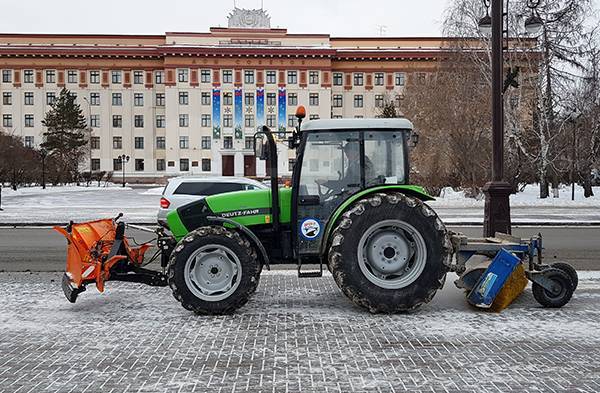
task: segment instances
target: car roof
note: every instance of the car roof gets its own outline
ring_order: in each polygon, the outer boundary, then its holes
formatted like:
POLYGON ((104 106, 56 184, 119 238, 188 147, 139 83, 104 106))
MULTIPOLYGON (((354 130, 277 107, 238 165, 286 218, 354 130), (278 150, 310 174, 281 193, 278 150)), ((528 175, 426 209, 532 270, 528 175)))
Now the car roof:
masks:
POLYGON ((329 130, 344 130, 355 129, 359 130, 374 129, 384 129, 397 130, 401 129, 408 130, 413 130, 413 126, 412 122, 405 118, 361 118, 359 119, 354 118, 350 119, 333 119, 309 120, 302 123, 301 131, 329 130))
POLYGON ((210 176, 182 176, 169 179, 169 183, 182 182, 210 183, 233 183, 256 184, 263 184, 258 181, 253 179, 242 177, 232 177, 210 176))

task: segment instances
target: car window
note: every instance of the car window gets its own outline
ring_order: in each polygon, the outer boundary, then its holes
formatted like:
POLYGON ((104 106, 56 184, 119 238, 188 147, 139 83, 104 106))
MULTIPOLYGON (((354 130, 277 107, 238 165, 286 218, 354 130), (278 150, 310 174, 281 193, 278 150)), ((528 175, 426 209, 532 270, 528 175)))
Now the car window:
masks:
POLYGON ((174 192, 175 195, 188 195, 209 196, 217 194, 238 191, 245 190, 246 185, 234 183, 218 183, 196 182, 181 183, 174 192))

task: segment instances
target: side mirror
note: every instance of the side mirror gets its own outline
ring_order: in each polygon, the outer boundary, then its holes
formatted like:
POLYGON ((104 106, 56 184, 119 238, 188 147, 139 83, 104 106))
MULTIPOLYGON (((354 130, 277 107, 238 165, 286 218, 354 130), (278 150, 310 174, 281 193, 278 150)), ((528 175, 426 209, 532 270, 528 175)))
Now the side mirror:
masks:
POLYGON ((261 160, 267 160, 268 156, 267 148, 264 136, 264 134, 256 134, 254 138, 254 152, 255 156, 261 160))

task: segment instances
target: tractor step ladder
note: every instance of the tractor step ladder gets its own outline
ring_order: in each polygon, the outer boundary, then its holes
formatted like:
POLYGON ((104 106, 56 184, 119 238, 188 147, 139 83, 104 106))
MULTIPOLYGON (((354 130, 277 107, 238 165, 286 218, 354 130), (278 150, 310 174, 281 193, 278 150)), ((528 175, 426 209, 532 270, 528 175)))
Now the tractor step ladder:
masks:
POLYGON ((302 271, 302 258, 299 258, 298 263, 298 277, 301 278, 317 278, 322 277, 323 273, 323 264, 321 259, 319 262, 319 270, 316 270, 302 271))

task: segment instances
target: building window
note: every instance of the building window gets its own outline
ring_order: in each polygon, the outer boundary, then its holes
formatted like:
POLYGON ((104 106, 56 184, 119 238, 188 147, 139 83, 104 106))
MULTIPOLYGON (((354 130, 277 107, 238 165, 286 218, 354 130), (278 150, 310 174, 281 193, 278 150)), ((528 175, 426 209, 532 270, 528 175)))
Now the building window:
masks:
POLYGON ((187 114, 180 114, 179 117, 179 127, 189 127, 189 115, 187 114))
POLYGON ((122 149, 122 137, 120 136, 114 136, 113 139, 113 149, 122 149))
POLYGON ((34 71, 32 70, 26 70, 24 71, 24 75, 23 82, 26 83, 33 83, 34 81, 34 71))
MULTIPOLYGON (((401 72, 399 72, 395 74, 395 85, 398 86, 404 86, 405 84, 405 73, 401 72)), ((424 76, 425 74, 423 73, 419 73, 422 74, 424 76)))
POLYGON ((276 116, 274 115, 267 115, 266 120, 266 125, 269 127, 275 127, 276 121, 276 116))
POLYGON ((223 83, 233 83, 233 71, 231 70, 224 70, 223 69, 222 74, 223 83))
POLYGON ((224 144, 224 149, 233 149, 233 137, 231 136, 225 136, 223 140, 224 144))
POLYGON ((339 94, 335 94, 337 95, 333 95, 332 102, 332 106, 335 108, 341 108, 343 105, 343 95, 339 94))
POLYGON ((204 172, 210 172, 211 170, 211 160, 209 159, 203 159, 201 160, 202 170, 204 172))
POLYGON ((189 159, 180 159, 180 171, 189 171, 189 159))
POLYGON ((32 114, 26 114, 24 117, 24 127, 34 127, 34 115, 32 114))
POLYGON ((179 92, 179 104, 182 105, 189 105, 189 93, 187 92, 179 92))
POLYGON ((179 148, 182 149, 189 149, 189 137, 187 136, 180 136, 179 139, 179 148))
POLYGON ((78 82, 78 76, 77 71, 73 70, 69 70, 67 73, 67 82, 70 83, 74 84, 78 82))
POLYGON ((248 150, 253 150, 254 148, 254 137, 246 136, 245 139, 245 149, 248 150))
POLYGON ((94 171, 99 171, 100 169, 100 159, 99 159, 96 158, 91 160, 91 170, 94 171))
POLYGON ((383 86, 384 84, 384 73, 375 73, 375 79, 374 84, 377 86, 383 86))
POLYGON ((12 105, 12 93, 8 92, 3 92, 3 105, 12 105))
POLYGON ((317 93, 310 93, 309 98, 309 105, 314 106, 318 106, 319 104, 319 94, 317 93))
POLYGON ((363 86, 364 82, 364 74, 362 73, 354 73, 354 86, 363 86))
POLYGON ((122 128, 122 115, 113 115, 113 128, 122 128))
POLYGON ((157 138, 156 136, 156 149, 159 150, 164 150, 166 147, 166 137, 162 136, 158 136, 157 138))
POLYGON ((25 147, 29 148, 33 148, 34 146, 34 137, 32 136, 25 136, 24 142, 25 146, 25 147))
POLYGON ((159 107, 164 107, 165 105, 165 94, 163 93, 156 93, 156 106, 159 107))
POLYGON ((156 115, 156 128, 165 128, 166 126, 166 119, 164 115, 156 115))
POLYGON ((211 83, 211 70, 202 69, 200 74, 201 76, 201 83, 211 83))
POLYGON ((99 150, 100 148, 100 137, 96 136, 95 136, 91 138, 91 143, 90 141, 91 147, 91 149, 95 150, 99 150))
POLYGON ((34 93, 32 92, 25 92, 24 95, 24 105, 34 105, 34 93))
POLYGON ((231 92, 226 92, 228 93, 223 93, 223 105, 229 106, 233 105, 233 96, 231 92))
POLYGON ((47 105, 53 105, 56 100, 56 93, 52 92, 47 92, 46 95, 46 101, 47 105))
POLYGON ((211 127, 211 115, 209 114, 205 114, 201 115, 201 127, 207 127, 205 128, 211 127))
POLYGON ((78 97, 76 92, 70 92, 69 94, 70 98, 71 96, 75 101, 77 98, 78 97))
POLYGON ((144 72, 142 71, 134 71, 134 84, 143 84, 144 82, 144 72))
POLYGON ((254 127, 254 115, 245 115, 245 126, 246 128, 250 128, 254 127))
POLYGON ((113 170, 116 171, 121 171, 123 168, 123 164, 121 160, 119 159, 113 159, 113 170))
POLYGON ((2 82, 5 83, 12 83, 12 79, 13 71, 11 70, 2 70, 2 82))
POLYGON ((333 85, 338 86, 342 86, 343 84, 343 74, 341 73, 334 73, 333 76, 333 85))
POLYGON ((296 116, 294 115, 288 115, 288 127, 295 127, 298 125, 298 121, 296 116))
POLYGON ((244 73, 244 82, 247 84, 254 84, 255 82, 255 72, 252 70, 245 70, 244 73))
POLYGON ((122 93, 112 93, 112 105, 115 106, 122 106, 122 93))
POLYGON ((111 73, 111 80, 113 84, 121 84, 122 82, 122 72, 113 70, 111 73))
POLYGON ((189 79, 189 70, 187 69, 178 69, 178 82, 185 83, 187 83, 189 79))
POLYGON ((316 120, 320 119, 320 116, 318 114, 314 114, 309 116, 309 120, 316 120))
POLYGON ((144 159, 135 159, 135 171, 144 171, 144 159))
POLYGON ((201 94, 201 104, 207 106, 211 105, 211 94, 208 92, 204 92, 202 93, 201 94))
POLYGON ((378 108, 383 108, 384 104, 384 96, 382 95, 375 95, 375 107, 378 108))
POLYGON ((92 92, 91 94, 90 92, 90 105, 95 106, 99 106, 100 104, 100 93, 95 92, 97 93, 92 92))
POLYGON ((142 137, 135 137, 134 140, 134 148, 137 149, 144 149, 144 138, 142 137))
POLYGON ((140 107, 144 105, 144 97, 143 93, 134 93, 134 106, 140 107))
POLYGON ((297 71, 288 71, 287 76, 288 76, 287 80, 288 79, 287 83, 290 84, 297 84, 298 82, 298 80, 297 71))
POLYGON ((354 107, 357 108, 361 108, 364 106, 363 95, 355 95, 354 98, 354 107))
POLYGON ((424 84, 426 80, 426 74, 421 72, 419 73, 417 73, 417 82, 420 84, 424 84))
POLYGON ((100 115, 96 114, 92 114, 91 116, 90 114, 90 127, 95 128, 99 128, 100 126, 100 115))
POLYGON ((3 121, 2 123, 4 128, 10 128, 13 126, 12 115, 10 114, 4 114, 3 117, 3 121))
POLYGON ((164 84, 164 71, 156 71, 155 74, 155 82, 157 85, 161 85, 164 84))
POLYGON ((319 71, 310 71, 309 76, 309 83, 312 84, 319 84, 319 71))
POLYGON ((277 75, 276 71, 267 71, 266 74, 266 83, 269 84, 276 84, 277 82, 277 75))
POLYGON ((56 83, 56 71, 54 70, 46 70, 45 75, 46 73, 46 83, 56 83))
POLYGON ((90 71, 90 84, 99 84, 100 82, 100 72, 98 71, 90 71))
POLYGON ((157 159, 156 162, 156 170, 160 172, 164 171, 166 170, 166 166, 165 159, 157 159))
POLYGON ((232 115, 228 114, 225 114, 223 117, 223 127, 226 128, 230 128, 233 126, 233 122, 232 115))
POLYGON ((202 149, 207 150, 211 149, 211 137, 209 136, 202 136, 201 141, 201 147, 202 149))
POLYGON ((298 104, 298 98, 297 93, 289 93, 288 96, 288 105, 291 106, 297 106, 298 104))
POLYGON ((144 116, 142 115, 134 115, 134 127, 139 128, 143 128, 144 126, 144 116))
POLYGON ((276 97, 277 99, 276 93, 267 93, 267 105, 270 106, 276 106, 276 97))
POLYGON ((244 99, 246 107, 247 106, 254 106, 255 100, 254 96, 255 97, 253 93, 246 93, 244 99))

